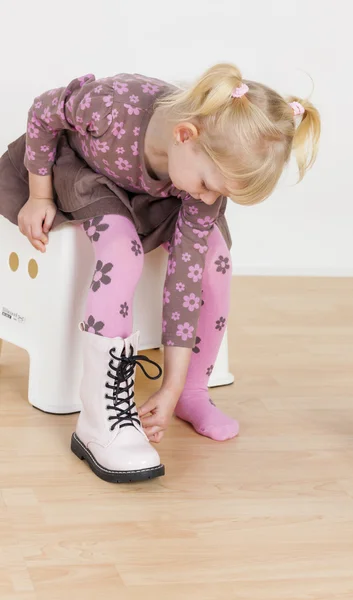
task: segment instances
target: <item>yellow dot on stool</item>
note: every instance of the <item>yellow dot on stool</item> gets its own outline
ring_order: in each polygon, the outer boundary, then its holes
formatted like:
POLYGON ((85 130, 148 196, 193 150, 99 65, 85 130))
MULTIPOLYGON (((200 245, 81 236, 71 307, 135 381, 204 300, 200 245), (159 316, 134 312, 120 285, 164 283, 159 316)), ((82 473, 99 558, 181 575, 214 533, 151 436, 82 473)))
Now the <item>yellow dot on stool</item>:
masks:
POLYGON ((38 265, 36 261, 37 260, 31 259, 28 264, 28 273, 31 278, 34 279, 37 277, 38 273, 38 265))
POLYGON ((17 270, 19 266, 19 258, 17 254, 18 253, 12 252, 9 257, 9 264, 10 268, 13 272, 17 271, 17 270))

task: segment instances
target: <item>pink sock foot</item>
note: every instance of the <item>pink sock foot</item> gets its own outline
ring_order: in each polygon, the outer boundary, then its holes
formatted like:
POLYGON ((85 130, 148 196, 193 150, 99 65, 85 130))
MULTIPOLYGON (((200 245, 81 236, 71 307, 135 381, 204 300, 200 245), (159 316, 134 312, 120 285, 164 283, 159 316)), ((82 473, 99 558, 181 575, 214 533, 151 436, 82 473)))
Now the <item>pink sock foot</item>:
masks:
POLYGON ((190 423, 198 433, 217 441, 224 441, 235 437, 239 431, 239 427, 238 422, 223 414, 212 402, 209 397, 207 392, 201 394, 196 392, 193 394, 181 396, 175 410, 175 415, 181 419, 190 423))

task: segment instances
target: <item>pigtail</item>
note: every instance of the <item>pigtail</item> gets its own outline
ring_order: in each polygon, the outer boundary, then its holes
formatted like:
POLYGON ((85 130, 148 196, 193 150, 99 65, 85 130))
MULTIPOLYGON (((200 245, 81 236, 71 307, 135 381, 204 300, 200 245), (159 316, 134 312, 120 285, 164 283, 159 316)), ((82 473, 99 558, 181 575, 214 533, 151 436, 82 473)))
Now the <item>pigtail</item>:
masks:
MULTIPOLYGON (((215 114, 219 111, 223 111, 225 107, 234 101, 232 95, 235 89, 242 87, 242 76, 239 70, 236 66, 228 64, 217 64, 206 71, 196 84, 189 90, 190 98, 196 115, 200 117, 207 117, 215 114)), ((241 98, 237 98, 236 102, 242 102, 241 98)))
POLYGON ((292 147, 296 157, 299 173, 299 183, 306 173, 313 165, 317 157, 319 141, 321 130, 321 122, 318 110, 307 100, 302 100, 292 96, 289 100, 290 103, 297 103, 303 107, 305 111, 301 117, 301 121, 295 131, 293 141, 292 147))
POLYGON ((157 105, 163 106, 172 107, 176 119, 181 119, 206 118, 223 112, 224 108, 235 102, 239 105, 247 102, 246 97, 236 98, 232 97, 232 94, 236 88, 240 88, 243 84, 242 75, 238 68, 234 65, 221 63, 209 68, 199 79, 196 83, 186 90, 179 90, 157 101, 157 105))

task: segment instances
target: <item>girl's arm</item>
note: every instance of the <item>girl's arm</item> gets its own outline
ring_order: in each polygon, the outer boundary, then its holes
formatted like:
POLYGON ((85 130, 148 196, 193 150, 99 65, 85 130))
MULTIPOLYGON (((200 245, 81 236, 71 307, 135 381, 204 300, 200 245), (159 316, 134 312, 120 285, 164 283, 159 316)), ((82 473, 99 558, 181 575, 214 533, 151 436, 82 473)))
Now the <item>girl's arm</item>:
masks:
POLYGON ((54 195, 53 190, 52 175, 41 176, 29 172, 29 187, 30 197, 40 199, 49 199, 53 200, 54 195))
POLYGON ((111 96, 104 94, 103 85, 97 85, 94 75, 88 75, 74 80, 67 86, 48 91, 35 98, 28 115, 26 138, 26 150, 24 163, 28 171, 39 176, 50 175, 55 158, 56 149, 59 131, 65 130, 78 131, 85 137, 89 131, 93 137, 103 135, 109 127, 108 116, 111 112, 111 96))
POLYGON ((30 192, 29 199, 19 212, 18 217, 18 225, 20 230, 29 240, 33 247, 44 253, 48 242, 48 233, 53 223, 57 209, 53 199, 53 187, 51 175, 43 176, 33 174, 29 172, 29 190, 30 192))
POLYGON ((205 255, 208 249, 207 239, 214 226, 222 201, 221 196, 211 207, 190 197, 183 201, 173 239, 170 245, 168 267, 164 293, 163 324, 164 364, 165 373, 161 388, 144 403, 139 412, 145 432, 151 441, 159 442, 168 426, 178 400, 183 390, 195 340, 202 299, 202 277, 205 264, 205 255))
POLYGON ((170 392, 175 395, 177 401, 184 387, 191 356, 192 348, 164 346, 164 376, 161 388, 170 392))
POLYGON ((202 281, 206 254, 208 250, 208 238, 218 217, 223 200, 221 195, 214 204, 208 205, 201 201, 188 196, 182 202, 174 233, 169 249, 169 257, 164 289, 163 308, 163 335, 162 342, 165 347, 172 346, 191 348, 195 347, 196 334, 199 315, 202 303, 202 281))
POLYGON ((164 349, 164 378, 161 388, 146 401, 139 409, 139 415, 146 434, 151 441, 156 442, 160 442, 168 426, 179 398, 184 387, 192 350, 191 348, 166 346, 164 349))

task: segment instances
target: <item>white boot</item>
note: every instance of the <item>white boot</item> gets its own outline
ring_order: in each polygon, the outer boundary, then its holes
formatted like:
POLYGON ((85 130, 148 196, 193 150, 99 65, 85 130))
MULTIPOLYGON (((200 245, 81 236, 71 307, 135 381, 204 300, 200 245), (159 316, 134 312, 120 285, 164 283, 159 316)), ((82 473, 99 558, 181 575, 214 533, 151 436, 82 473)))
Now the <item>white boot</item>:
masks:
POLYGON ((137 356, 139 331, 126 339, 118 338, 108 338, 83 331, 84 340, 83 349, 84 368, 81 389, 82 410, 79 416, 75 432, 72 436, 71 449, 81 460, 85 459, 98 477, 110 482, 127 482, 145 480, 164 475, 164 469, 157 452, 150 444, 141 425, 134 400, 134 381, 136 364, 140 367, 149 379, 157 379, 163 374, 159 365, 145 356, 137 356), (148 375, 140 361, 150 362, 158 368, 159 374, 154 377, 148 375))

